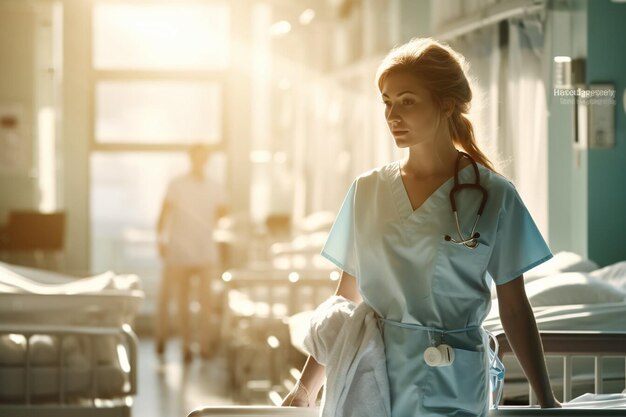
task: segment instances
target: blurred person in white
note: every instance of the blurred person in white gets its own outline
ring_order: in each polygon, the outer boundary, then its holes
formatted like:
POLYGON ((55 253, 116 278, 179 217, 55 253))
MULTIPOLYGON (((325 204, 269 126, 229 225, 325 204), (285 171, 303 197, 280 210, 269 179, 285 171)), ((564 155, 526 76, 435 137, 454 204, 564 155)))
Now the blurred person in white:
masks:
POLYGON ((218 248, 213 238, 213 231, 217 220, 227 212, 225 192, 216 181, 205 175, 205 166, 211 153, 208 145, 196 144, 189 148, 190 170, 186 173, 172 179, 168 185, 159 216, 157 227, 159 255, 163 262, 163 274, 159 289, 155 324, 156 350, 158 354, 164 354, 168 331, 168 314, 170 298, 173 294, 177 294, 179 332, 182 339, 183 361, 188 364, 192 358, 189 312, 189 297, 192 276, 197 276, 200 280, 199 299, 201 310, 199 323, 201 354, 204 358, 210 355, 210 347, 213 341, 207 325, 211 316, 211 279, 216 276, 219 266, 218 248))

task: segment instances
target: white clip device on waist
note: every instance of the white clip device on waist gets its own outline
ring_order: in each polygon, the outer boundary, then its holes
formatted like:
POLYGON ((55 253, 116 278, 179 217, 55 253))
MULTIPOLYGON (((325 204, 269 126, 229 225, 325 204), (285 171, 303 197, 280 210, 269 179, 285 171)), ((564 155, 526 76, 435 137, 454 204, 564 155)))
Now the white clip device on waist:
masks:
POLYGON ((450 346, 446 344, 441 344, 437 346, 431 346, 426 349, 424 353, 424 357, 425 361, 429 366, 434 367, 448 366, 452 364, 454 360, 454 349, 450 346))

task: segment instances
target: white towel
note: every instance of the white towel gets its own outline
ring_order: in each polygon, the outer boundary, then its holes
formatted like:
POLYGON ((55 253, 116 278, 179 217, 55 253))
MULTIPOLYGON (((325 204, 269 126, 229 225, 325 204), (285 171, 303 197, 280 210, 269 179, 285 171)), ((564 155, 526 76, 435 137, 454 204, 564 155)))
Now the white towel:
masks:
POLYGON ((600 394, 590 393, 586 393, 566 402, 561 403, 563 408, 583 408, 587 409, 592 408, 610 409, 617 408, 626 408, 626 388, 622 393, 600 394))
POLYGON ((375 311, 365 302, 357 304, 339 295, 333 295, 317 307, 311 318, 310 325, 304 340, 304 347, 317 361, 325 366, 326 380, 320 410, 320 417, 386 417, 390 416, 390 396, 383 341, 375 311))

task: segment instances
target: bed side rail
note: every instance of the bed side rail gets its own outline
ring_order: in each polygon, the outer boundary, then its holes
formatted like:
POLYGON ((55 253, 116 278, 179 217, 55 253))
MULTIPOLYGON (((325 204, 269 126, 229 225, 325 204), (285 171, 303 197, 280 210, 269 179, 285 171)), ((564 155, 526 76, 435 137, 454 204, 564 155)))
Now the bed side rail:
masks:
MULTIPOLYGON (((572 371, 573 357, 581 356, 594 358, 594 387, 596 395, 603 393, 602 358, 606 356, 626 358, 626 332, 575 331, 539 331, 545 355, 556 356, 563 356, 563 401, 570 401, 572 397, 572 371)), ((513 354, 512 349, 504 332, 500 332, 495 334, 499 344, 499 356, 501 360, 505 354, 513 354)), ((534 393, 529 383, 529 405, 537 404, 534 393)))
POLYGON ((24 387, 24 404, 31 405, 30 374, 31 365, 30 346, 30 338, 34 335, 46 335, 58 337, 58 380, 59 387, 58 400, 59 404, 65 404, 66 396, 65 387, 63 381, 64 365, 63 356, 63 339, 68 336, 88 336, 91 350, 91 384, 90 391, 92 398, 96 398, 97 392, 97 355, 93 354, 97 336, 117 336, 121 335, 128 349, 129 377, 129 387, 125 395, 137 395, 137 361, 138 339, 130 325, 126 324, 119 327, 104 327, 45 325, 20 325, 0 324, 0 335, 15 334, 24 336, 26 340, 24 387))

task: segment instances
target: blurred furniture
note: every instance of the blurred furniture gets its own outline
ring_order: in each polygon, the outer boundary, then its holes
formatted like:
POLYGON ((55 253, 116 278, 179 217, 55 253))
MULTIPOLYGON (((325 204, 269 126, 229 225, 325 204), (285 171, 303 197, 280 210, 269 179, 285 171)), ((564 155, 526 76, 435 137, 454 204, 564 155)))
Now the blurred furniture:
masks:
POLYGON ((58 270, 63 270, 63 256, 66 216, 64 212, 46 213, 24 210, 10 211, 7 223, 0 230, 0 253, 6 262, 17 264, 23 264, 40 268, 58 270))
POLYGON ((338 276, 336 272, 313 269, 309 270, 270 270, 237 269, 226 271, 222 276, 224 288, 223 295, 221 339, 228 356, 228 363, 232 389, 238 396, 235 400, 240 403, 248 404, 257 400, 268 401, 268 396, 284 394, 289 382, 284 382, 292 379, 291 370, 302 366, 303 355, 291 346, 288 322, 289 316, 308 309, 312 309, 335 292, 338 276))
POLYGON ((340 274, 334 266, 319 254, 336 215, 329 212, 316 212, 292 227, 292 219, 287 215, 278 214, 269 216, 263 224, 250 228, 247 242, 248 254, 247 263, 242 267, 229 268, 222 274, 221 339, 226 352, 232 389, 236 396, 234 400, 241 404, 276 403, 292 386, 307 356, 292 346, 289 328, 289 317, 300 312, 314 309, 336 291, 340 274))
POLYGON ((275 236, 290 236, 292 232, 291 227, 291 216, 288 214, 274 214, 272 215, 268 215, 266 219, 265 225, 269 234, 275 236))

